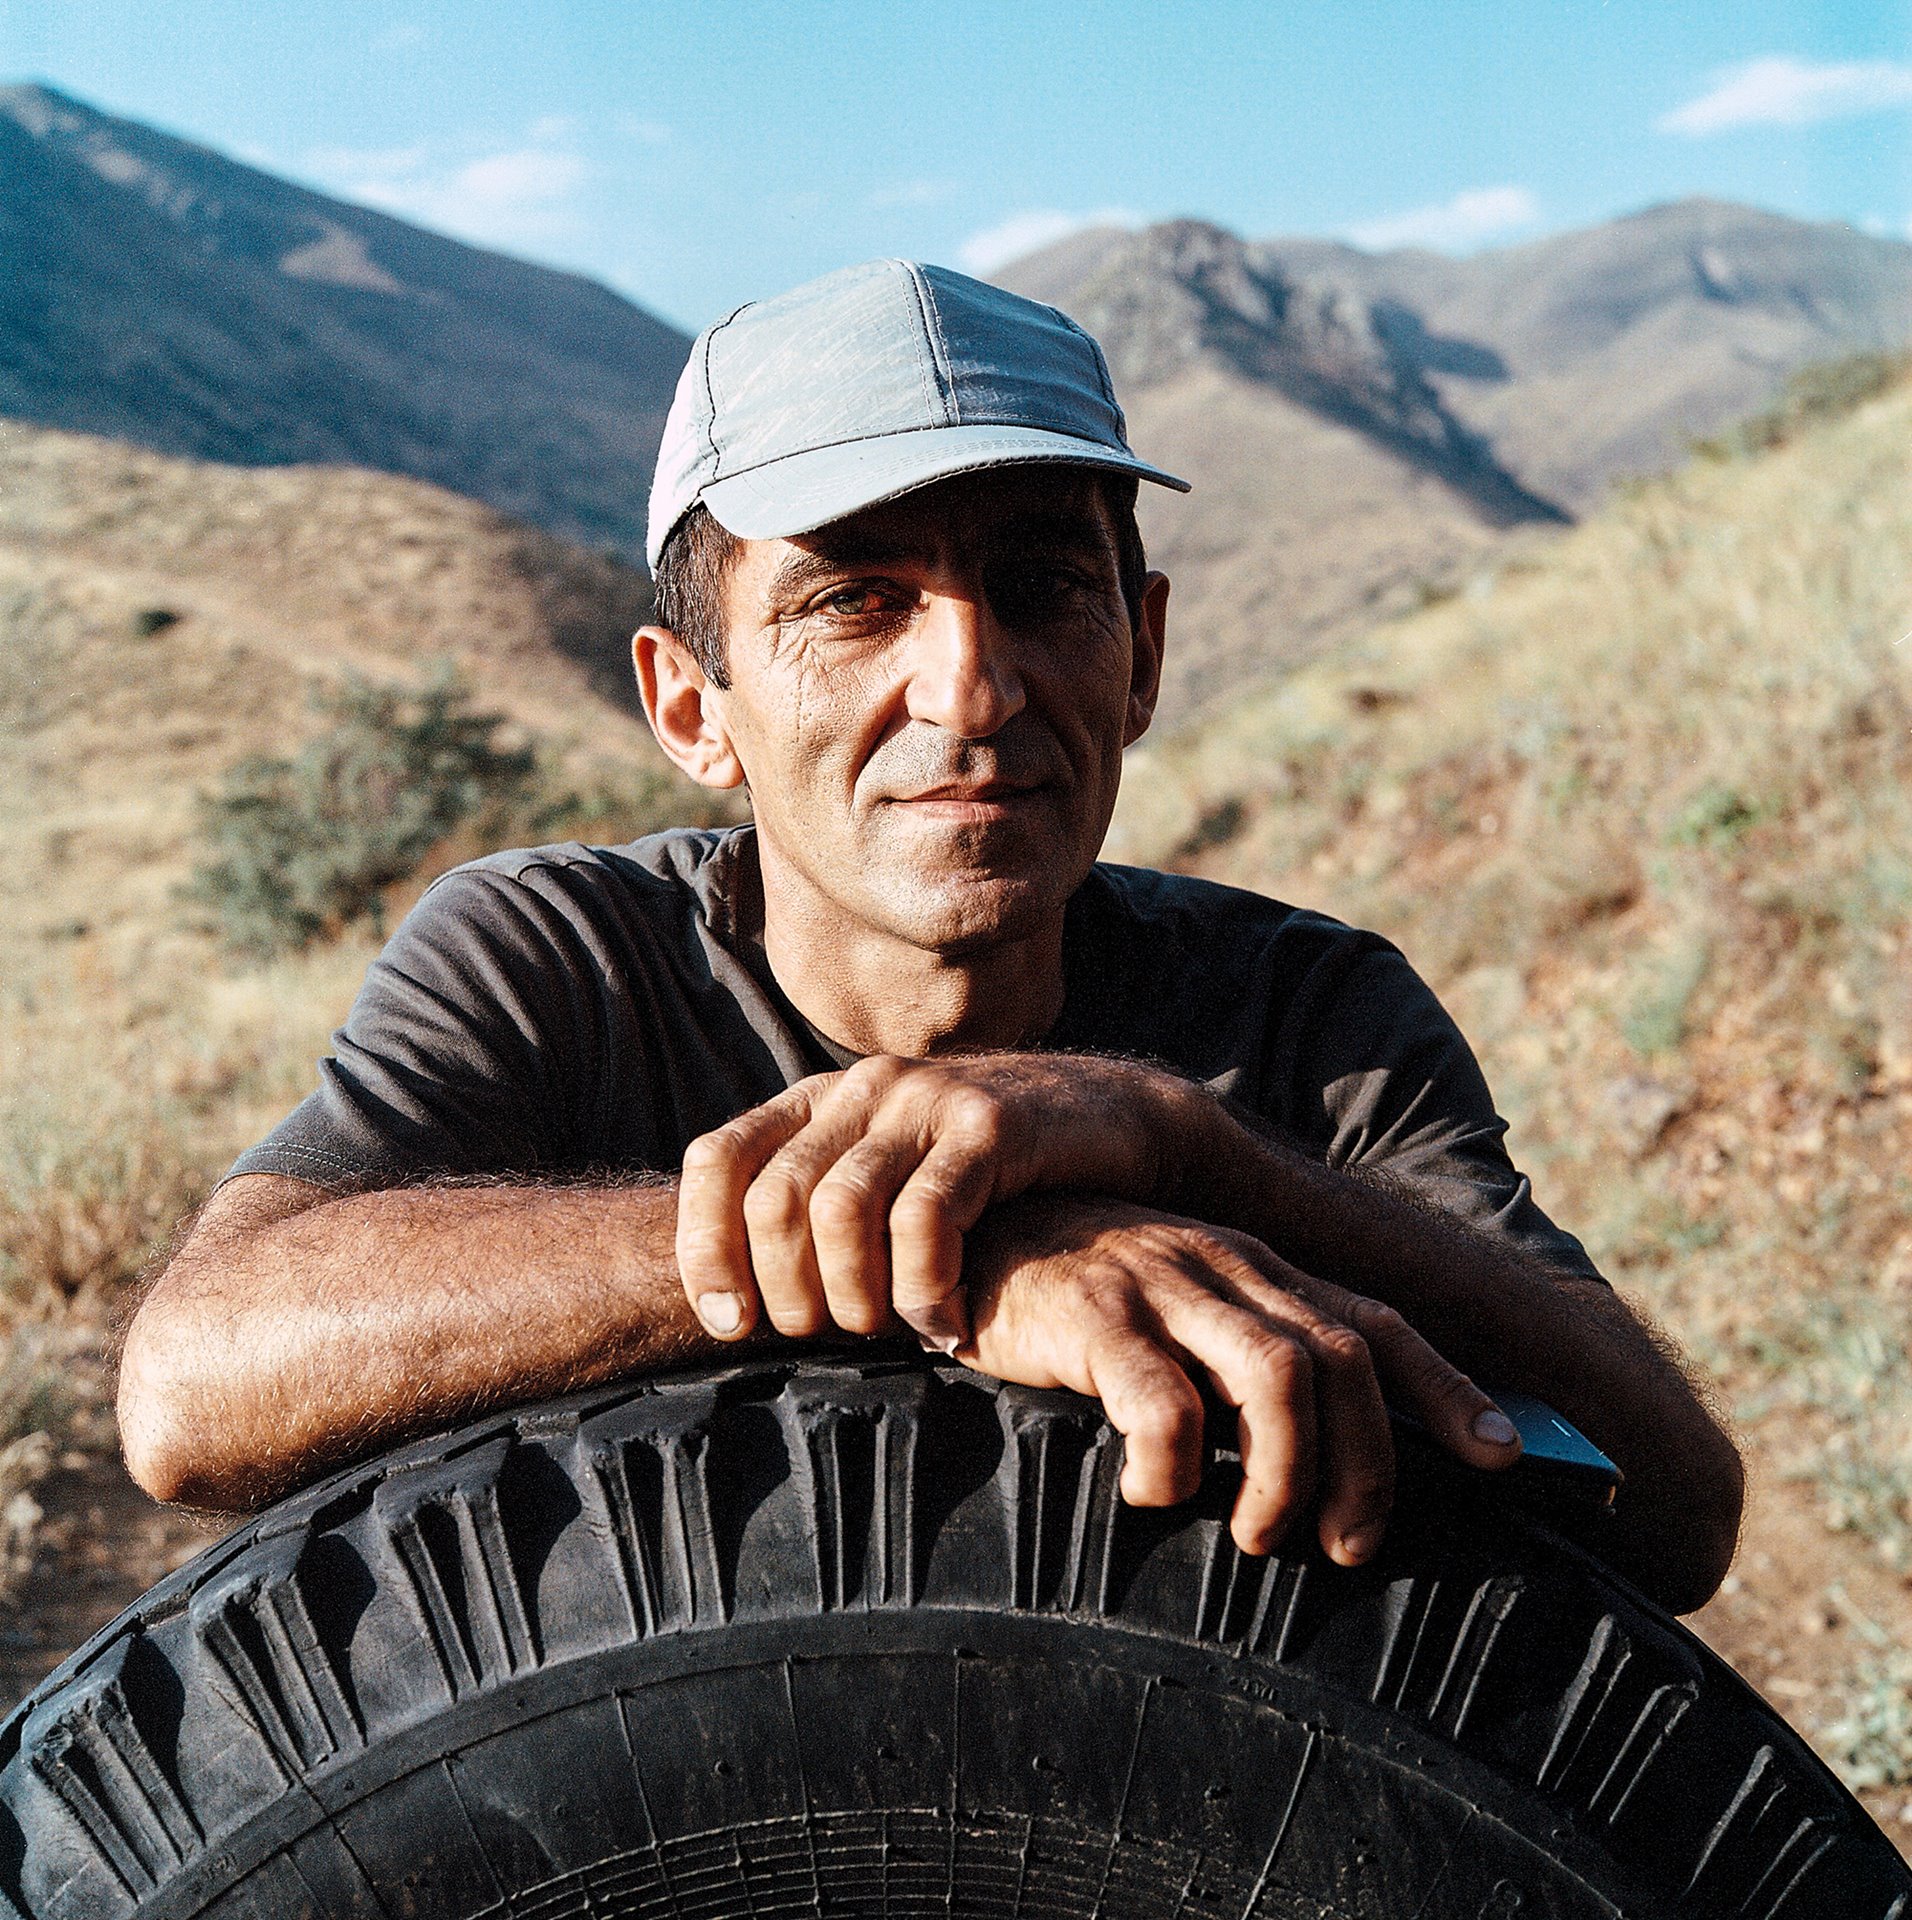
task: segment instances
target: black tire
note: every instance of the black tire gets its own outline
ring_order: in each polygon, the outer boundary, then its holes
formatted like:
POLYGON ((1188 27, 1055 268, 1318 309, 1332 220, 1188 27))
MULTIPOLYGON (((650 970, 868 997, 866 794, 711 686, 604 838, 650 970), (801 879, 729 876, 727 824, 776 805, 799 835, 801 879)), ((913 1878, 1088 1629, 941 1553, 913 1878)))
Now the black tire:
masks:
POLYGON ((0 1912, 62 1920, 531 1916, 939 1915, 1344 1917, 1745 1916, 1747 1920, 1907 1920, 1912 1875, 1809 1749, 1699 1643, 1573 1545, 1431 1468, 1409 1473, 1385 1556, 1356 1574, 1303 1555, 1247 1560, 1227 1540, 1228 1459, 1188 1508, 1138 1513, 1116 1497, 1120 1447, 1092 1404, 909 1361, 816 1361, 740 1367, 605 1390, 496 1417, 342 1473, 271 1510, 158 1586, 56 1673, 0 1730, 0 1912))

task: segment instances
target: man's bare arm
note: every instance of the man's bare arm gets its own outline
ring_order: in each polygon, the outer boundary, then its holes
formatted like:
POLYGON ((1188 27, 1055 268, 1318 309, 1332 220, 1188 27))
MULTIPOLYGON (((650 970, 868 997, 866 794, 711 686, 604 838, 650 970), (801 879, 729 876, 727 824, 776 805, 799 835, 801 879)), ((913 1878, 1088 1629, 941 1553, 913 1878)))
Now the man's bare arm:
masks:
POLYGON ((122 1443, 131 1474, 155 1498, 226 1510, 249 1509, 341 1460, 497 1405, 557 1393, 623 1374, 689 1363, 720 1350, 685 1305, 673 1255, 674 1186, 577 1187, 520 1185, 417 1187, 336 1198, 300 1180, 251 1174, 221 1187, 133 1318, 121 1358, 119 1408, 122 1443))
POLYGON ((1673 1354, 1604 1283, 1545 1268, 1517 1249, 1385 1181, 1332 1169, 1242 1124, 1204 1094, 1191 1116, 1189 1153, 1179 1157, 1177 1204, 1266 1241, 1305 1272, 1386 1300, 1447 1358, 1481 1382, 1532 1393, 1564 1413, 1624 1469, 1628 1483, 1601 1548, 1608 1558, 1673 1611, 1688 1611, 1710 1598, 1731 1565, 1743 1503, 1744 1475, 1738 1452, 1673 1354))
POLYGON ((1621 1463, 1630 1484, 1605 1550, 1653 1594, 1681 1610, 1702 1604, 1723 1577, 1735 1548, 1743 1485, 1737 1453, 1676 1361, 1603 1284, 1557 1271, 1383 1180, 1329 1168, 1244 1122, 1204 1088, 1133 1062, 1001 1053, 925 1062, 878 1059, 803 1083, 691 1145, 677 1243, 686 1284, 713 1330, 748 1332, 762 1309, 782 1331, 864 1330, 893 1307, 928 1336, 961 1344, 963 1240, 989 1209, 1044 1188, 1102 1193, 1253 1237, 1292 1270, 1392 1307, 1462 1376, 1548 1399, 1621 1463))

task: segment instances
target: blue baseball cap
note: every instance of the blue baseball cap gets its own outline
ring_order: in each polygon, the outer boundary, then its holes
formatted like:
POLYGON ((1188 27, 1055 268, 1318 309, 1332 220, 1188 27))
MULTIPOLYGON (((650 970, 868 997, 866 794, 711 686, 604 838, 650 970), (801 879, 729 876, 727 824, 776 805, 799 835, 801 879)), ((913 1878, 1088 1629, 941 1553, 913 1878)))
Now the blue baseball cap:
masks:
POLYGON ((1119 471, 1186 493, 1189 484, 1135 457, 1103 354, 1094 339, 1061 312, 942 267, 887 259, 847 268, 774 298, 745 305, 700 335, 679 380, 663 436, 649 505, 647 551, 653 569, 682 516, 699 502, 732 534, 753 540, 795 536, 949 476, 991 467, 1048 463, 1119 471))

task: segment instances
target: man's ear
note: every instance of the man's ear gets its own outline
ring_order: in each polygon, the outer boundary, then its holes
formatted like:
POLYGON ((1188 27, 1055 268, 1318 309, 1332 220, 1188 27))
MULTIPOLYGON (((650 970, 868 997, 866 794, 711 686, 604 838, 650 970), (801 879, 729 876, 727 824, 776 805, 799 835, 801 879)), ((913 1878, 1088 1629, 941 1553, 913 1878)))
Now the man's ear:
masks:
POLYGON ((730 789, 744 783, 744 769, 730 738, 723 711, 722 690, 714 686, 690 650, 671 630, 656 625, 639 628, 632 640, 633 661, 639 692, 649 724, 665 755, 694 781, 707 788, 730 789))
POLYGON ((1160 687, 1164 653, 1166 611, 1171 587, 1167 574, 1153 570, 1146 575, 1132 637, 1132 676, 1123 745, 1130 746, 1146 732, 1154 711, 1160 687))

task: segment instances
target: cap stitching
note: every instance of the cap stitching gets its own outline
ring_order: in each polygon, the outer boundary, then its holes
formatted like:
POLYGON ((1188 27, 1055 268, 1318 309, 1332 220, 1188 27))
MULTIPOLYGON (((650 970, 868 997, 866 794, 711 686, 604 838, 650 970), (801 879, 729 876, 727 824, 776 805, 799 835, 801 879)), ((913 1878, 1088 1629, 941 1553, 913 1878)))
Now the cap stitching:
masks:
POLYGON ((715 439, 716 405, 711 367, 714 342, 717 334, 726 328, 754 303, 746 301, 706 331, 703 340, 702 373, 707 405, 703 439, 708 447, 713 467, 713 478, 717 469, 721 468, 722 456, 715 439))
MULTIPOLYGON (((913 435, 948 432, 947 428, 910 427, 852 436, 841 440, 822 442, 787 453, 779 454, 714 478, 711 484, 722 484, 810 454, 836 448, 913 435)), ((1102 452, 1108 463, 1125 463, 1150 473, 1166 473, 1137 456, 1129 446, 1067 433, 1055 428, 1026 428, 1019 431, 1047 433, 1102 452)), ((979 439, 964 443, 971 448, 1028 446, 1023 439, 1005 438, 979 439)), ((970 427, 1001 425, 1006 433, 1018 432, 1013 423, 969 423, 970 427)), ((1067 457, 1035 451, 1031 458, 1067 457)))
POLYGON ((906 262, 924 319, 925 334, 946 396, 944 425, 964 425, 953 370, 949 363, 942 331, 942 317, 927 277, 916 262, 906 262))
MULTIPOLYGON (((919 381, 919 391, 926 414, 934 414, 939 411, 934 385, 933 367, 925 363, 923 341, 913 337, 911 343, 913 356, 919 381)), ((928 321, 922 310, 920 291, 917 287, 912 263, 900 259, 887 263, 903 270, 909 283, 925 339, 928 334, 928 321)))
POLYGON ((1089 347, 1103 395, 1116 417, 1118 433, 1126 440, 1126 419, 1115 393, 1111 376, 1100 342, 1070 316, 1057 308, 1052 307, 1048 310, 1055 314, 1067 328, 1079 336, 1089 347))

